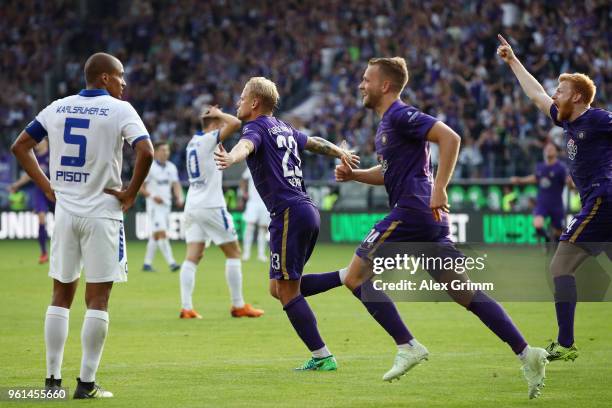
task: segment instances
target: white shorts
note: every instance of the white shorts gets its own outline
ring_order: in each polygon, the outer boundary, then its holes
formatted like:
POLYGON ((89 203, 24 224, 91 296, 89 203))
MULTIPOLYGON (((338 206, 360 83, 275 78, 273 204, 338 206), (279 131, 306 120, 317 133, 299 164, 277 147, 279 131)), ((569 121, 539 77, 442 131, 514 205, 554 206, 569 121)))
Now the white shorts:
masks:
POLYGON ((184 212, 185 239, 186 243, 205 242, 211 241, 218 245, 230 242, 237 241, 237 236, 232 217, 225 208, 214 208, 192 209, 184 212))
POLYGON ((49 276, 63 283, 73 282, 80 277, 81 271, 84 267, 86 282, 94 283, 107 282, 127 282, 127 253, 123 222, 118 220, 103 218, 87 218, 74 215, 64 210, 61 206, 57 205, 55 211, 55 225, 50 247, 50 263, 49 276))
POLYGON ((245 210, 243 214, 243 218, 246 223, 252 224, 256 224, 259 226, 263 226, 268 227, 270 222, 270 216, 268 211, 264 204, 260 201, 256 202, 249 201, 247 201, 245 210))
POLYGON ((149 226, 149 232, 153 233, 161 231, 168 231, 168 221, 171 210, 171 207, 161 204, 147 205, 147 211, 149 226))

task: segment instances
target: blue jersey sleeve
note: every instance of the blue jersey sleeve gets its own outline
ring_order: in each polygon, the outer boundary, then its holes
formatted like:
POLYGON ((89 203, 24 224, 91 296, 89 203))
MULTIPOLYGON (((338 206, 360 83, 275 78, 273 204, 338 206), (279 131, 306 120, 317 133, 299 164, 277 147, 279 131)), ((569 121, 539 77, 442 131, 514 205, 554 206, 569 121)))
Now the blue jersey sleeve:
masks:
POLYGON ((306 144, 308 140, 308 136, 305 134, 297 130, 292 127, 294 137, 295 137, 298 147, 298 149, 301 153, 305 148, 306 144))
POLYGON ((392 125, 400 132, 398 133, 405 137, 416 140, 425 140, 429 131, 438 120, 437 119, 414 108, 409 108, 407 109, 400 109, 393 113, 391 120, 392 125))
POLYGON ((257 151, 262 141, 262 137, 260 133, 260 129, 255 124, 251 123, 243 127, 241 139, 243 139, 251 141, 254 147, 253 154, 257 151))

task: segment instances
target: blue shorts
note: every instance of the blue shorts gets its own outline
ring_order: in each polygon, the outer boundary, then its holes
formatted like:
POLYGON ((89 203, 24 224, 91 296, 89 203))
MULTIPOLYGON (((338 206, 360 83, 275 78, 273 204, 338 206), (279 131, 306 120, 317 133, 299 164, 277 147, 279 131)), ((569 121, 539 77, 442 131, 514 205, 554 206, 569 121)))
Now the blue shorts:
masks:
POLYGON ((53 207, 53 203, 49 200, 47 198, 41 189, 36 186, 32 188, 32 193, 31 197, 33 210, 37 213, 44 212, 49 212, 53 207))
POLYGON ((269 228, 270 236, 270 279, 279 280, 297 280, 301 278, 304 266, 313 252, 319 231, 320 223, 320 216, 318 210, 312 203, 302 202, 291 206, 271 217, 269 228))
POLYGON ((564 211, 563 207, 554 207, 539 205, 537 205, 534 210, 533 213, 534 216, 550 217, 552 227, 559 230, 563 228, 564 211))
POLYGON ((574 217, 561 236, 559 240, 569 242, 575 244, 584 249, 591 254, 595 256, 605 250, 610 255, 610 249, 612 241, 612 197, 608 196, 591 197, 586 200, 579 214, 574 217))

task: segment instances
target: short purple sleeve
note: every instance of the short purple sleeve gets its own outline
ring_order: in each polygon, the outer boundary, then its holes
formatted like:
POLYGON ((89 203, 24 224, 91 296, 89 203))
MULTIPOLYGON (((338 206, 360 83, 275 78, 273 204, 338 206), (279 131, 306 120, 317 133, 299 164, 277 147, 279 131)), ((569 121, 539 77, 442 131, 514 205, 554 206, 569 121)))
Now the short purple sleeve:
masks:
POLYGON ((301 132, 293 128, 292 127, 294 137, 295 137, 298 147, 298 151, 302 152, 305 148, 306 144, 308 140, 308 136, 301 132))
POLYGON ((438 120, 437 119, 414 108, 410 108, 408 109, 400 109, 393 113, 391 120, 394 128, 398 129, 401 135, 408 138, 418 140, 425 140, 426 137, 429 131, 438 120))
POLYGON ((558 109, 554 103, 552 103, 550 109, 550 116, 556 126, 562 126, 562 123, 558 121, 558 109))
POLYGON ((253 144, 254 148, 253 153, 255 153, 260 145, 262 140, 262 137, 260 133, 260 129, 255 125, 251 123, 243 127, 241 139, 250 140, 253 144))

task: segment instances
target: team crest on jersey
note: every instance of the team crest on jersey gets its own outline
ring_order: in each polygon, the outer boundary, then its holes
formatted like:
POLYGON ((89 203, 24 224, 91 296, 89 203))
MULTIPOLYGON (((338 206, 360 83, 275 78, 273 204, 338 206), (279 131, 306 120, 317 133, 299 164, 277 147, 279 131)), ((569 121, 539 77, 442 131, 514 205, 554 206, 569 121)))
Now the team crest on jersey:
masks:
POLYGON ((585 133, 584 131, 580 131, 578 134, 578 138, 582 140, 583 139, 585 138, 585 133))
POLYGON ((569 139, 567 146, 568 157, 570 160, 574 160, 576 156, 578 148, 573 139, 569 139))

